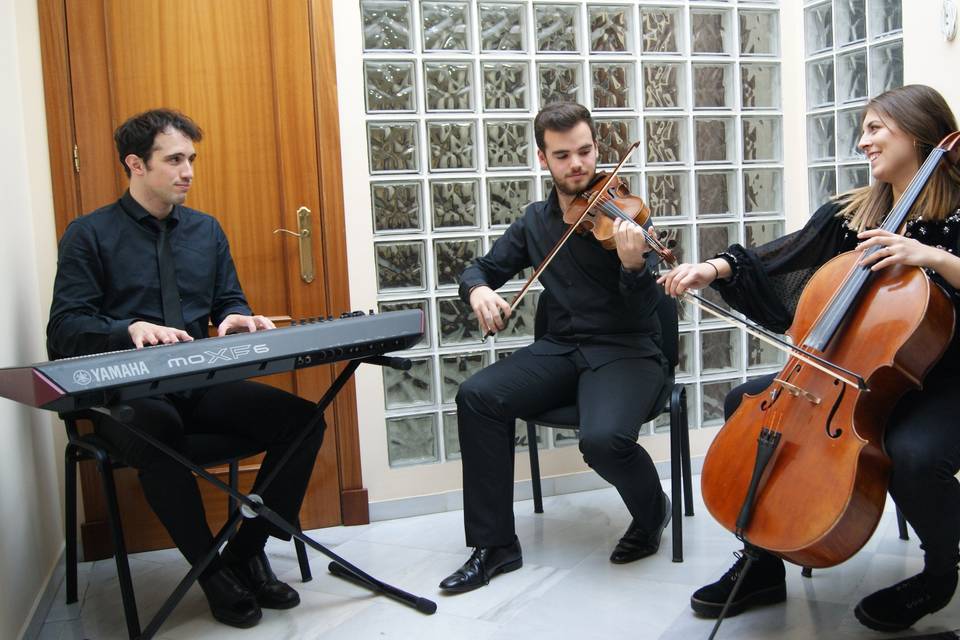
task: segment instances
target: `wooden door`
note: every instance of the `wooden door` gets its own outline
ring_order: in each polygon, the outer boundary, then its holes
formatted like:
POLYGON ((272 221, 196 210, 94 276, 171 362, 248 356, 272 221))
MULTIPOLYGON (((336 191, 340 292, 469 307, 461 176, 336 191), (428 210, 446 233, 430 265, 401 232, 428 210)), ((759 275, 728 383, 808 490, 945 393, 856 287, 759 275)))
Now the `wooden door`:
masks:
MULTIPOLYGON (((280 319, 333 315, 349 310, 346 271, 330 0, 101 0, 40 0, 45 84, 59 234, 72 218, 116 199, 127 186, 112 143, 112 130, 130 115, 159 106, 175 108, 191 116, 204 130, 187 205, 217 216, 229 239, 243 288, 255 312, 280 319), (275 228, 298 229, 297 212, 302 206, 310 209, 315 277, 309 284, 302 277, 297 239, 274 232, 275 228)), ((353 385, 348 387, 327 415, 327 433, 301 514, 304 528, 367 522, 366 493, 361 483, 353 385)), ((130 550, 142 550, 170 546, 169 538, 146 504, 133 472, 118 476, 118 490, 130 550)), ((81 528, 86 558, 100 557, 110 549, 95 470, 82 471, 85 521, 81 528)), ((308 398, 318 400, 335 375, 335 367, 319 367, 263 380, 308 398)), ((225 516, 225 497, 202 482, 211 523, 218 526, 225 516)), ((253 458, 241 467, 241 486, 250 486, 260 462, 253 458)))

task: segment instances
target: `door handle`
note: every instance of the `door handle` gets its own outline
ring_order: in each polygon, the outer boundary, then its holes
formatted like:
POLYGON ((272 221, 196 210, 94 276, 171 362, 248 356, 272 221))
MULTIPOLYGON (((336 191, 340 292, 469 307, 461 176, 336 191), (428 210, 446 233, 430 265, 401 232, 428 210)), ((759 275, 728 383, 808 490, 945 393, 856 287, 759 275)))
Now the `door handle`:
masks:
POLYGON ((315 277, 311 238, 312 232, 311 210, 305 206, 301 206, 297 211, 298 232, 294 232, 283 228, 274 229, 273 234, 285 233, 298 238, 300 263, 300 272, 302 280, 306 283, 311 283, 315 277))

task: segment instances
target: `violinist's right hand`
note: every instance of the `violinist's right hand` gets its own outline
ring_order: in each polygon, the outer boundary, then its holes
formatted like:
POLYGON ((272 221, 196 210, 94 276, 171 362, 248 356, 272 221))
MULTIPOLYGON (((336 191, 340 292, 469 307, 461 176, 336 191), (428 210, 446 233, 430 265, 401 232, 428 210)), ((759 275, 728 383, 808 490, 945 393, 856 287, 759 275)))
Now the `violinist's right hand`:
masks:
POLYGON ((481 284, 472 290, 469 297, 470 304, 478 320, 480 331, 484 335, 497 332, 504 329, 506 320, 511 314, 510 305, 490 287, 481 284))
POLYGON ((658 278, 657 282, 663 285, 666 292, 673 297, 680 297, 689 289, 701 289, 709 285, 718 277, 728 277, 730 273, 729 265, 723 259, 713 259, 715 260, 695 264, 683 263, 658 278), (721 267, 725 273, 721 274, 721 267))

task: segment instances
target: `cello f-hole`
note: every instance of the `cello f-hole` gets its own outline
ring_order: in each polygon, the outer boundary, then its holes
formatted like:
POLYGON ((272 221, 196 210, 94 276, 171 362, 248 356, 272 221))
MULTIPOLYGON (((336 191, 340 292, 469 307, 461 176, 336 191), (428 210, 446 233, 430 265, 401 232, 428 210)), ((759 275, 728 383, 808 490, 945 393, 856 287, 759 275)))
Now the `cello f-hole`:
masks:
POLYGON ((846 385, 840 384, 840 381, 835 379, 833 383, 836 386, 840 385, 840 392, 835 401, 827 418, 825 426, 825 431, 827 436, 833 439, 839 438, 843 432, 843 428, 838 428, 834 431, 831 427, 835 415, 841 403, 846 391, 846 385))

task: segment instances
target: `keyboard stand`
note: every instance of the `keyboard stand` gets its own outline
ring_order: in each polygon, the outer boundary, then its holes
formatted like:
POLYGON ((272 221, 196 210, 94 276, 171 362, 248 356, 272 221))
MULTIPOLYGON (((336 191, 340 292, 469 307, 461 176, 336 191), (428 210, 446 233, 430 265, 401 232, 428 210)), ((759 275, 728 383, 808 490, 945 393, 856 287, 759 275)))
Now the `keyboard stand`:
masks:
POLYGON ((131 629, 131 640, 146 640, 152 638, 201 573, 219 552, 220 548, 233 536, 242 518, 262 517, 278 528, 330 558, 329 570, 332 574, 394 599, 427 615, 435 613, 437 606, 433 601, 406 592, 373 577, 306 535, 300 528, 289 523, 261 502, 258 493, 266 488, 300 445, 305 437, 312 432, 323 418, 324 412, 361 363, 367 363, 402 368, 403 359, 375 356, 349 362, 317 404, 313 417, 290 445, 271 474, 265 478, 259 479, 249 494, 243 493, 217 478, 176 451, 132 423, 133 411, 128 405, 115 405, 93 409, 112 417, 140 438, 187 468, 236 500, 239 505, 214 537, 214 544, 204 557, 184 576, 141 633, 138 628, 136 636, 131 629))

